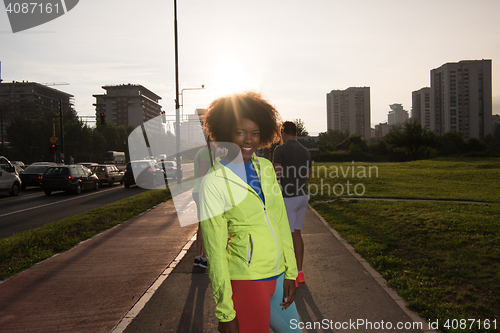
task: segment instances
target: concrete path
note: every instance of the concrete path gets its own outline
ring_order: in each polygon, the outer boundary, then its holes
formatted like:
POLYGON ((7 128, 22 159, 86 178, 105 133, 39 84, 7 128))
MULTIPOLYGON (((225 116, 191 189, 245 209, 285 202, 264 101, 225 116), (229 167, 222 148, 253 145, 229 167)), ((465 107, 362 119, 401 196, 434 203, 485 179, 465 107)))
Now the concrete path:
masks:
MULTIPOLYGON (((51 258, 28 270, 0 284, 0 332, 111 332, 115 333, 158 332, 217 332, 217 321, 214 315, 214 303, 205 270, 193 266, 195 225, 180 228, 172 201, 168 201, 131 220, 82 243, 71 250, 51 258)), ((387 286, 385 281, 341 239, 313 209, 308 208, 303 235, 305 246, 304 271, 306 282, 298 287, 296 302, 301 322, 292 324, 304 328, 303 332, 422 332, 428 329, 427 324, 421 322, 419 317, 405 309, 403 301, 387 286)))
POLYGON ((168 201, 141 215, 83 242, 71 250, 55 256, 13 277, 0 285, 0 332, 65 332, 110 332, 169 264, 178 254, 180 250, 195 233, 196 225, 180 228, 172 201, 168 201))
MULTIPOLYGON (((302 323, 297 323, 305 328, 303 332, 418 332, 427 331, 428 327, 417 315, 405 309, 403 300, 388 287, 384 279, 369 266, 313 209, 308 208, 303 235, 305 246, 304 271, 306 283, 300 285, 297 292, 296 303, 302 323), (390 325, 393 329, 380 329, 390 325), (397 329, 398 323, 403 328, 397 329)), ((205 270, 192 266, 195 253, 194 245, 152 297, 125 328, 116 329, 113 333, 188 332, 217 332, 217 320, 214 315, 214 303, 205 270)))

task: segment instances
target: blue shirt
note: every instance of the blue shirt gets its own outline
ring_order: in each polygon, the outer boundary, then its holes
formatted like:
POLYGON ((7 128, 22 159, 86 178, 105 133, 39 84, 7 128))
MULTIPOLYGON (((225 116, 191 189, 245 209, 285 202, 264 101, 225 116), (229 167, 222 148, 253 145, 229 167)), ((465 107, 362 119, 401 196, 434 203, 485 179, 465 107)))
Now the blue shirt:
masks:
POLYGON ((255 191, 259 196, 265 204, 265 200, 261 189, 260 184, 255 168, 253 164, 250 160, 244 164, 244 169, 241 164, 237 164, 226 162, 228 161, 221 160, 222 164, 227 167, 237 175, 255 191))

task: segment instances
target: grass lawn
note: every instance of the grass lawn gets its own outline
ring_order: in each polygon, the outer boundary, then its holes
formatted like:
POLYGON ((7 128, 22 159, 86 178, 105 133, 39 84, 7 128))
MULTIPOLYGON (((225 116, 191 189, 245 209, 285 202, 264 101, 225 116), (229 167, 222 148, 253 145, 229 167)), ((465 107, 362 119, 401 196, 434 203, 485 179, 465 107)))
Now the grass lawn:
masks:
POLYGON ((500 203, 500 159, 495 157, 490 159, 441 159, 396 163, 370 163, 366 162, 346 163, 315 163, 313 167, 313 176, 309 185, 312 201, 334 199, 340 197, 355 197, 359 194, 364 197, 407 198, 432 199, 470 200, 500 203), (350 185, 346 185, 348 180, 350 185))
MULTIPOLYGON (((379 164, 379 178, 366 179, 366 197, 410 198, 482 201, 488 204, 477 204, 446 202, 397 202, 354 200, 350 201, 323 202, 319 200, 336 199, 336 195, 312 197, 313 206, 389 283, 408 303, 411 309, 419 313, 422 317, 433 320, 439 319, 440 330, 444 332, 500 332, 500 194, 498 190, 500 179, 500 159, 476 160, 434 160, 403 163, 379 164), (477 323, 470 328, 470 320, 464 330, 455 330, 442 326, 449 319, 476 319, 496 321, 497 331, 492 325, 489 330, 479 329, 477 323)), ((357 182, 361 180, 351 175, 350 179, 357 182)), ((343 163, 338 165, 348 166, 353 163, 343 163)), ((334 181, 346 181, 348 177, 334 181)), ((319 182, 317 177, 312 182, 319 182)))

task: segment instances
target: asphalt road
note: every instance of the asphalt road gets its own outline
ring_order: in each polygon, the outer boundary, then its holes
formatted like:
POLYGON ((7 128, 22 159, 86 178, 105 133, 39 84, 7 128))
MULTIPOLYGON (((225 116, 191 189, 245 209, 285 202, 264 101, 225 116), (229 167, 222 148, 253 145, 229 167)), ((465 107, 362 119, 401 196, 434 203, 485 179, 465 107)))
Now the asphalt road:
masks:
MULTIPOLYGON (((148 190, 135 186, 125 189, 123 185, 116 184, 114 187, 102 186, 96 191, 85 191, 78 195, 61 191, 53 192, 50 196, 46 196, 39 188, 32 187, 28 187, 25 191, 21 191, 17 197, 10 197, 7 195, 0 196, 0 239, 9 237, 16 233, 28 230, 75 215, 83 213, 92 209, 104 206, 147 191, 148 190)), ((192 163, 182 164, 183 172, 183 178, 188 178, 193 176, 194 168, 192 163)))
POLYGON ((78 214, 139 194, 148 190, 137 187, 133 187, 126 189, 122 186, 109 187, 105 186, 96 191, 85 191, 78 195, 73 193, 59 192, 55 192, 51 195, 47 196, 39 189, 29 189, 17 197, 4 197, 0 199, 0 238, 4 238, 12 236, 13 234, 28 230, 78 214))

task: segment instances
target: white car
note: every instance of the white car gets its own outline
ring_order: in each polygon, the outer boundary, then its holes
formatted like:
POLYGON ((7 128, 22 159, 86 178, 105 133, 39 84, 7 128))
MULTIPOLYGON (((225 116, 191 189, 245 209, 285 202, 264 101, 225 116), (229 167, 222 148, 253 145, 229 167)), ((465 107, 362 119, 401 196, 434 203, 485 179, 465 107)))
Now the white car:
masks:
POLYGON ((15 168, 5 156, 0 156, 0 191, 7 191, 11 196, 15 196, 19 193, 21 186, 21 181, 17 172, 15 168))

